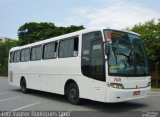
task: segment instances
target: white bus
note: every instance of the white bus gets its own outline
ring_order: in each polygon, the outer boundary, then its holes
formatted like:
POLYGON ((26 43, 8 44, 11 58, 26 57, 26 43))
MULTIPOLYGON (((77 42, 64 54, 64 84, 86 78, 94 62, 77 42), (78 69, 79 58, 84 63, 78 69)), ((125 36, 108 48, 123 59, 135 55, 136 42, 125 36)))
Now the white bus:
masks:
POLYGON ((148 97, 150 92, 151 86, 151 78, 146 54, 143 47, 142 42, 140 35, 133 32, 124 31, 109 29, 101 28, 96 29, 87 29, 49 39, 26 45, 12 48, 9 55, 9 70, 8 72, 9 76, 8 80, 11 85, 17 86, 21 87, 22 92, 27 92, 27 89, 32 89, 54 93, 59 94, 66 95, 69 101, 73 104, 78 104, 81 98, 83 98, 103 102, 119 102, 143 98, 148 97))

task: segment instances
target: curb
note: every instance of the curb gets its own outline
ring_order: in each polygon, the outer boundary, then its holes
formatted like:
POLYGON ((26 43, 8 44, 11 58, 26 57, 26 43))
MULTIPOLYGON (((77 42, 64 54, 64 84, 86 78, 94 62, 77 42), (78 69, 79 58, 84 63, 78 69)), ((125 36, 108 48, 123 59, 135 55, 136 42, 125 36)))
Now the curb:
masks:
POLYGON ((8 79, 8 77, 2 76, 0 76, 0 79, 8 79))
POLYGON ((156 88, 158 89, 151 89, 151 91, 156 91, 160 92, 160 88, 156 88))

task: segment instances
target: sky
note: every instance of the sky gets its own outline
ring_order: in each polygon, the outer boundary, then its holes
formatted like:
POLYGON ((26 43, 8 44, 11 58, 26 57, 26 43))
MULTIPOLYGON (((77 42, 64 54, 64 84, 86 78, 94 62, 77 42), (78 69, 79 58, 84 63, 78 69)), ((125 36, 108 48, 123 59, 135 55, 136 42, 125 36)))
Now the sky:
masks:
POLYGON ((18 28, 24 24, 30 22, 52 22, 56 25, 59 26, 82 25, 86 28, 103 27, 108 27, 118 29, 123 29, 127 27, 131 27, 139 23, 143 23, 154 18, 156 20, 160 19, 160 0, 0 0, 0 37, 6 37, 15 39, 19 38, 17 36, 18 28))

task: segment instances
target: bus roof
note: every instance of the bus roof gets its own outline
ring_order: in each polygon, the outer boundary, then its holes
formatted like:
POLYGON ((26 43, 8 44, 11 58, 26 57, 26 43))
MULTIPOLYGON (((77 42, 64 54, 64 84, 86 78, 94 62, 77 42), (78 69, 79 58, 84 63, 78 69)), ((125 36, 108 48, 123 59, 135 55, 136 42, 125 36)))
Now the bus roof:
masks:
POLYGON ((108 28, 104 28, 100 27, 102 28, 95 28, 85 29, 78 31, 70 33, 55 37, 44 40, 37 42, 29 44, 23 46, 19 46, 11 48, 10 51, 15 51, 13 50, 21 49, 29 47, 34 46, 45 43, 51 42, 52 40, 52 42, 55 41, 66 38, 74 36, 85 33, 95 31, 101 31, 105 29, 114 30, 120 31, 133 34, 140 36, 139 34, 131 31, 123 30, 108 28))

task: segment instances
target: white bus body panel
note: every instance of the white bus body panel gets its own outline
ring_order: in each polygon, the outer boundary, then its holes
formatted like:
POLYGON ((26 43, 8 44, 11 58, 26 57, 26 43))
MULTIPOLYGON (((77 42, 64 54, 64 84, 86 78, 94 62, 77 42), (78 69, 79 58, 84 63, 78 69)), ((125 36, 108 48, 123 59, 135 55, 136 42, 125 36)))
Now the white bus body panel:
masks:
POLYGON ((120 102, 130 100, 139 99, 147 97, 150 95, 150 91, 151 87, 147 85, 150 81, 151 77, 149 76, 145 77, 109 77, 108 79, 108 83, 118 83, 123 84, 124 88, 125 89, 118 89, 110 87, 107 87, 106 93, 107 92, 106 98, 106 102, 120 102), (135 90, 136 91, 140 91, 140 94, 138 95, 134 95, 135 90), (115 79, 119 78, 122 80, 117 80, 115 79))
POLYGON ((11 49, 11 51, 14 51, 18 49, 21 49, 37 45, 55 41, 58 41, 62 39, 69 38, 67 37, 79 36, 79 48, 78 57, 61 58, 42 60, 25 62, 13 63, 9 63, 9 72, 8 70, 9 77, 8 82, 9 80, 9 84, 20 87, 20 80, 23 76, 26 80, 27 84, 27 88, 39 90, 54 93, 60 94, 64 95, 64 91, 65 83, 70 79, 74 80, 77 84, 79 88, 80 96, 82 98, 99 101, 102 102, 117 102, 129 100, 142 98, 148 96, 149 90, 150 92, 150 87, 146 88, 135 89, 135 85, 137 85, 141 87, 146 86, 149 81, 150 83, 150 77, 137 77, 129 78, 131 77, 121 78, 121 82, 127 89, 116 89, 109 87, 108 86, 109 83, 115 83, 114 78, 116 77, 112 77, 108 76, 108 66, 106 62, 106 82, 102 81, 100 81, 90 78, 83 76, 81 70, 81 55, 82 33, 104 30, 101 28, 97 29, 85 30, 73 33, 67 34, 66 35, 53 38, 38 42, 20 47, 16 47, 11 49), (135 91, 138 90, 142 91, 141 95, 140 95, 136 97, 132 95, 134 90, 135 91), (117 99, 117 96, 120 96, 120 99, 117 99))
POLYGON ((27 84, 27 88, 49 92, 60 94, 64 95, 64 87, 67 80, 72 79, 76 82, 79 88, 80 96, 82 98, 83 98, 105 102, 106 82, 94 80, 95 79, 88 78, 82 75, 81 70, 81 61, 80 57, 71 57, 69 58, 64 58, 54 59, 39 61, 31 61, 27 62, 13 63, 10 66, 12 70, 13 74, 13 82, 9 84, 11 84, 19 87, 20 85, 20 80, 22 76, 26 79, 27 84))

